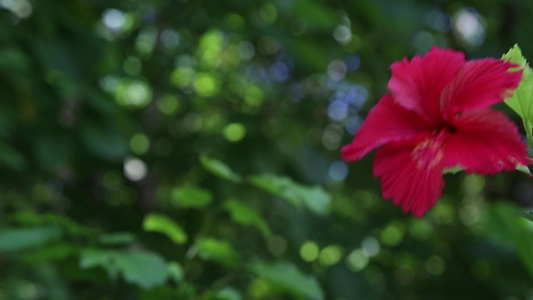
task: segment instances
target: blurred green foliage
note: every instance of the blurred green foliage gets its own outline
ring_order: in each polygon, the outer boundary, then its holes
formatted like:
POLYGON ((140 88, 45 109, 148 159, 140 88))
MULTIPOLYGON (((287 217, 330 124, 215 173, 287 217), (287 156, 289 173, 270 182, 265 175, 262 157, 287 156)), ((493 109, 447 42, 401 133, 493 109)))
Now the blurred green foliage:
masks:
POLYGON ((419 220, 401 213, 401 209, 381 200, 379 182, 371 176, 371 157, 349 166, 340 160, 340 145, 348 143, 367 113, 386 90, 391 62, 427 51, 433 44, 465 51, 468 57, 500 56, 517 42, 527 59, 533 51, 530 33, 533 1, 459 1, 384 0, 324 1, 319 0, 253 1, 18 0, 0 0, 0 300, 37 299, 220 299, 533 299, 533 224, 517 215, 520 205, 533 206, 532 179, 522 174, 499 174, 490 178, 462 174, 446 175, 447 186, 436 207, 419 220))

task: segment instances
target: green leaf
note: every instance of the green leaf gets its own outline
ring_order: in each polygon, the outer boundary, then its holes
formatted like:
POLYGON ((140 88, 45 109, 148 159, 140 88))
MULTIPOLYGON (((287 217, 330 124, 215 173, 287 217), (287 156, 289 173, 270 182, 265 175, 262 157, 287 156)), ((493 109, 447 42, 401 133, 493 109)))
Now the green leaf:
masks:
POLYGON ((82 252, 80 262, 80 268, 85 269, 98 266, 104 268, 108 273, 111 279, 115 279, 120 274, 128 282, 139 286, 144 289, 147 289, 164 284, 168 277, 167 263, 159 255, 151 252, 124 252, 107 250, 91 249, 87 249, 82 252))
POLYGON ((208 206, 212 202, 213 198, 212 194, 208 191, 200 188, 193 187, 189 187, 185 186, 187 187, 176 188, 172 190, 172 197, 181 207, 202 208, 208 206))
POLYGON ((443 170, 443 174, 455 174, 464 170, 462 166, 458 165, 457 166, 450 168, 446 168, 443 170))
POLYGON ((241 181, 241 176, 233 172, 226 164, 221 161, 207 157, 206 155, 200 155, 200 161, 203 167, 208 171, 221 178, 237 183, 241 181))
MULTIPOLYGON (((517 212, 518 208, 507 203, 497 203, 490 206, 486 220, 482 227, 486 230, 487 235, 492 236, 502 241, 510 243, 514 245, 514 248, 521 259, 525 267, 529 272, 532 279, 533 277, 533 256, 530 254, 533 253, 533 228, 530 222, 522 218, 517 217, 517 212)), ((520 215, 526 218, 530 219, 532 215, 529 213, 524 214, 518 213, 520 215)))
POLYGON ((214 299, 221 300, 241 300, 242 298, 241 294, 237 289, 230 287, 226 287, 216 292, 216 298, 214 299))
POLYGON ((41 215, 31 211, 20 211, 15 213, 10 216, 10 219, 19 224, 30 226, 34 226, 55 225, 61 229, 61 231, 69 235, 78 236, 90 237, 94 236, 98 232, 95 229, 88 227, 83 226, 75 222, 68 217, 55 214, 51 213, 41 215))
POLYGON ((516 170, 517 170, 527 175, 532 176, 533 176, 533 175, 530 171, 528 167, 529 166, 518 164, 516 168, 516 170))
POLYGON ((254 176, 249 179, 251 184, 272 194, 280 197, 298 207, 305 206, 312 211, 318 214, 325 214, 329 211, 329 207, 332 201, 331 196, 319 186, 309 187, 297 184, 289 178, 281 176, 277 176, 272 174, 263 174, 254 176))
POLYGON ((519 65, 519 67, 511 70, 514 71, 521 69, 523 70, 522 79, 517 89, 513 92, 513 96, 505 100, 505 103, 510 107, 522 118, 529 143, 533 146, 533 138, 532 134, 533 124, 533 72, 524 56, 523 55, 517 43, 507 53, 503 55, 503 59, 519 65))
POLYGON ((135 235, 131 233, 127 232, 116 232, 118 233, 102 234, 99 237, 99 241, 103 244, 109 245, 113 245, 130 244, 135 242, 136 240, 135 235))
POLYGON ((153 213, 146 216, 143 223, 143 229, 146 231, 150 231, 162 233, 168 237, 177 244, 182 244, 187 243, 188 237, 185 231, 178 224, 168 217, 158 214, 153 213))
POLYGON ((249 225, 256 227, 263 235, 266 238, 270 237, 271 233, 270 229, 267 223, 261 216, 257 211, 243 203, 238 201, 234 199, 230 199, 225 203, 224 207, 229 213, 233 221, 239 224, 248 226, 249 225))
POLYGON ((523 212, 519 212, 515 214, 518 216, 520 216, 527 219, 531 221, 533 221, 533 211, 525 211, 523 212))
POLYGON ((55 242, 39 247, 34 250, 26 251, 20 255, 20 259, 26 263, 35 264, 40 263, 44 263, 49 262, 55 260, 63 260, 69 257, 76 256, 78 255, 79 251, 78 247, 66 242, 55 242))
POLYGON ((139 286, 144 289, 149 289, 153 287, 159 286, 164 284, 168 278, 167 265, 163 258, 157 254, 149 252, 134 252, 132 253, 125 253, 119 256, 117 262, 118 269, 122 272, 124 279, 128 282, 139 286))
POLYGON ((116 262, 117 257, 120 256, 120 252, 116 251, 108 250, 90 249, 86 249, 82 251, 80 258, 80 268, 86 269, 98 266, 103 267, 108 273, 111 279, 116 279, 119 271, 116 262))
POLYGON ((19 251, 35 247, 41 246, 52 240, 60 237, 62 233, 58 227, 54 226, 47 226, 43 227, 23 229, 8 229, 0 231, 0 252, 4 252, 19 251))
POLYGON ((273 265, 269 265, 264 263, 256 263, 252 265, 251 270, 259 277, 281 288, 298 296, 302 296, 308 299, 319 300, 324 298, 324 294, 316 279, 303 273, 293 265, 286 262, 279 262, 273 265))
POLYGON ((221 263, 225 265, 232 266, 236 264, 239 259, 239 255, 233 248, 229 242, 224 240, 219 240, 212 238, 204 238, 197 243, 197 248, 199 257, 205 260, 210 260, 215 261, 221 263))
MULTIPOLYGON (((462 166, 458 165, 452 168, 446 168, 443 170, 443 174, 455 174, 459 172, 464 171, 464 169, 462 166)), ((526 174, 527 175, 532 176, 532 175, 528 167, 525 165, 518 164, 517 166, 516 164, 516 170, 526 174)))
POLYGON ((177 262, 171 262, 167 264, 167 269, 169 277, 175 281, 176 283, 180 283, 183 281, 184 275, 184 271, 181 265, 177 262))

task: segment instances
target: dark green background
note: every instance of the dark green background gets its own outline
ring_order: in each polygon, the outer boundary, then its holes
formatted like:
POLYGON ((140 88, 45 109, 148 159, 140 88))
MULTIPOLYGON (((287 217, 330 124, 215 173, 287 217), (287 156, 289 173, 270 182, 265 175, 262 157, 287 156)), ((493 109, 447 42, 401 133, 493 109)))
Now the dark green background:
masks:
MULTIPOLYGON (((372 177, 372 155, 350 165, 340 162, 340 146, 351 142, 353 131, 385 91, 391 62, 425 52, 434 44, 466 52, 467 58, 499 57, 517 42, 527 58, 533 53, 532 25, 533 1, 360 1, 281 0, 270 2, 260 1, 4 0, 0 2, 0 300, 33 299, 472 299, 533 299, 533 232, 529 222, 515 214, 533 203, 532 179, 518 172, 485 177, 460 173, 447 176, 443 199, 420 220, 401 213, 401 209, 381 199, 380 183, 372 177)), ((518 118, 508 108, 501 106, 514 119, 518 118)))

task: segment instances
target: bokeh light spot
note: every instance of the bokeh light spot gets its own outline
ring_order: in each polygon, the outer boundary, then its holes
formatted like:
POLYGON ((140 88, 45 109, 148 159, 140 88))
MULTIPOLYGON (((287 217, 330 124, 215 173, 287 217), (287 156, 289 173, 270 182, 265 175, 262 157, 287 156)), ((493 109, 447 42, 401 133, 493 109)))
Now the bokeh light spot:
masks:
POLYGON ((468 44, 472 46, 478 46, 482 44, 485 38, 485 30, 482 24, 481 18, 478 12, 473 8, 464 8, 455 14, 454 18, 453 27, 457 35, 461 38, 468 44))
POLYGON ((265 3, 261 8, 259 13, 261 18, 264 22, 268 24, 272 23, 276 20, 277 16, 277 10, 275 6, 271 3, 265 3))
POLYGON ((0 8, 5 8, 10 11, 19 18, 25 18, 30 17, 33 11, 33 7, 29 1, 25 0, 0 0, 0 8))
POLYGON ((337 81, 341 81, 345 77, 347 72, 347 68, 344 62, 342 61, 332 61, 328 66, 327 71, 328 75, 332 80, 337 81))
POLYGON ((278 256, 283 254, 287 250, 288 244, 287 239, 282 236, 278 235, 274 235, 268 239, 267 246, 268 248, 271 253, 278 256))
POLYGON ((116 91, 116 99, 119 104, 126 106, 139 107, 143 107, 150 103, 152 95, 152 91, 150 87, 146 82, 138 80, 123 80, 119 85, 116 91))
POLYGON ((349 27, 348 27, 344 25, 339 25, 335 30, 333 35, 335 39, 339 42, 343 44, 346 44, 350 42, 352 38, 352 33, 349 27))
POLYGON ((250 42, 246 41, 241 41, 238 45, 237 51, 242 60, 249 60, 253 58, 255 54, 255 49, 254 45, 250 42))
POLYGON ((191 132, 196 132, 200 130, 203 125, 203 121, 202 116, 196 113, 188 113, 183 119, 183 123, 186 129, 191 132))
POLYGON ((262 89, 257 86, 253 85, 250 85, 245 91, 244 96, 246 103, 252 106, 257 106, 261 105, 262 102, 264 97, 264 93, 262 89))
POLYGON ((243 125, 239 123, 233 123, 226 125, 223 130, 223 134, 226 139, 231 142, 237 142, 243 139, 246 134, 246 127, 243 125))
POLYGON ((409 228, 409 234, 415 238, 420 240, 424 240, 428 238, 431 234, 433 230, 431 223, 426 219, 412 219, 409 228))
POLYGON ((148 150, 150 146, 150 142, 148 138, 145 134, 139 133, 137 133, 132 136, 130 140, 130 148, 132 152, 138 155, 140 155, 145 154, 148 150))
POLYGON ((115 32, 122 30, 126 23, 126 18, 125 14, 121 11, 117 9, 109 9, 105 11, 104 12, 102 18, 105 26, 112 31, 115 32))
POLYGON ((282 82, 286 80, 289 76, 289 69, 287 65, 283 62, 279 61, 277 61, 269 68, 269 72, 271 76, 274 80, 278 82, 282 82))
POLYGON ((455 217, 455 208, 450 201, 444 201, 444 199, 441 199, 441 201, 438 201, 436 206, 433 209, 431 213, 432 217, 434 217, 439 224, 444 224, 442 225, 454 223, 455 217))
POLYGON ((229 29, 234 30, 238 30, 244 28, 245 24, 245 21, 243 17, 236 13, 230 13, 225 16, 224 21, 225 24, 229 29))
POLYGON ((334 150, 339 148, 340 144, 343 134, 342 126, 338 124, 329 124, 324 131, 322 138, 322 142, 325 147, 329 150, 334 150))
POLYGON ((314 261, 318 258, 319 254, 319 248, 318 246, 315 242, 311 241, 305 241, 307 242, 303 243, 300 249, 300 255, 303 260, 307 262, 312 262, 314 261))
POLYGON ((170 78, 170 83, 174 86, 182 88, 186 87, 192 84, 193 80, 195 77, 195 70, 189 67, 178 67, 171 73, 170 78))
POLYGON ((347 257, 347 263, 349 268, 354 271, 359 271, 365 268, 369 262, 369 258, 363 250, 359 249, 354 249, 347 257))
POLYGON ((413 45, 420 51, 424 51, 424 52, 428 50, 435 44, 435 40, 432 34, 425 30, 421 30, 423 31, 419 31, 414 35, 413 40, 413 45))
POLYGON ((350 72, 354 72, 355 71, 360 67, 361 61, 360 56, 355 54, 351 54, 344 59, 344 62, 348 71, 350 72))
POLYGON ((208 73, 198 73, 195 78, 194 85, 194 89, 197 94, 202 97, 209 97, 213 96, 217 94, 219 90, 219 83, 217 79, 212 75, 208 73))
POLYGON ((200 61, 203 66, 209 69, 217 68, 222 62, 222 57, 221 52, 223 49, 225 41, 225 35, 221 31, 217 30, 211 30, 202 36, 200 42, 199 51, 202 53, 200 61))
POLYGON ((126 58, 123 64, 123 68, 126 73, 127 74, 131 76, 135 76, 140 74, 142 70, 142 63, 140 59, 134 56, 129 56, 131 57, 126 58))
POLYGON ((437 276, 442 274, 445 270, 445 264, 444 260, 440 257, 435 255, 430 256, 425 262, 425 268, 426 270, 429 274, 437 276))
POLYGON ((124 174, 129 180, 134 181, 139 181, 145 178, 145 177, 147 173, 147 167, 145 163, 141 160, 136 158, 127 158, 124 162, 124 174))
POLYGON ((158 109, 163 113, 167 115, 171 115, 179 111, 180 105, 180 103, 178 99, 175 95, 169 94, 165 94, 160 98, 158 99, 157 104, 158 109))
POLYGON ((160 39, 163 46, 168 49, 172 49, 177 48, 180 42, 180 37, 179 33, 174 30, 170 29, 165 29, 161 34, 160 39))
POLYGON ((402 224, 398 222, 394 221, 387 226, 383 229, 381 233, 380 238, 383 244, 390 246, 394 246, 399 244, 402 240, 403 239, 405 230, 402 224))
POLYGON ((450 20, 449 16, 445 13, 441 11, 437 10, 433 10, 435 11, 432 11, 426 15, 426 21, 429 26, 434 29, 441 32, 445 32, 449 31, 450 27, 450 20))
POLYGON ((341 258, 342 255, 340 247, 334 245, 330 245, 330 246, 325 247, 320 253, 318 258, 320 263, 325 266, 330 266, 335 264, 339 262, 341 258))
POLYGON ((355 135, 356 130, 360 128, 363 123, 364 120, 359 116, 353 116, 346 119, 345 124, 345 128, 346 132, 353 136, 354 135, 355 135))
POLYGON ((147 55, 151 53, 152 53, 153 50, 157 39, 157 29, 154 27, 150 26, 150 27, 143 28, 137 37, 135 41, 135 48, 137 52, 143 55, 147 55))
POLYGON ((334 180, 337 181, 343 181, 347 176, 349 171, 348 166, 345 162, 341 161, 334 161, 330 166, 328 172, 329 177, 334 180))
POLYGON ((344 101, 338 100, 334 100, 336 101, 331 102, 328 108, 328 116, 333 120, 337 121, 341 121, 345 119, 348 115, 348 104, 344 101))
POLYGON ((361 248, 365 253, 367 256, 371 257, 377 255, 379 252, 381 247, 379 242, 375 237, 371 236, 366 236, 363 240, 361 244, 361 248))

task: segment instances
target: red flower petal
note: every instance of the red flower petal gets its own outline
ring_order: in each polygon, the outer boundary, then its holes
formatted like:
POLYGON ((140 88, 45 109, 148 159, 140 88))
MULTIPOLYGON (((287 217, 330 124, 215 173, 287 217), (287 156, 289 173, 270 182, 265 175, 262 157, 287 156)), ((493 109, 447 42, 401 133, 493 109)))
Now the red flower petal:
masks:
POLYGON ((491 58, 481 59, 468 61, 460 71, 452 82, 446 86, 442 92, 441 103, 441 108, 445 117, 452 117, 456 114, 463 111, 480 108, 486 108, 503 101, 503 99, 509 96, 506 92, 517 88, 522 78, 522 71, 512 72, 508 72, 509 68, 517 66, 505 61, 491 58))
MULTIPOLYGON (((432 161, 426 161, 428 164, 421 164, 414 154, 416 150, 416 146, 411 143, 403 143, 391 143, 384 146, 377 150, 374 162, 374 176, 381 178, 384 199, 393 199, 393 203, 398 206, 402 206, 404 213, 411 211, 414 216, 421 217, 424 213, 435 205, 437 200, 441 195, 441 190, 444 186, 443 176, 442 173, 443 169, 440 163, 439 150, 433 152, 432 161)), ((430 158, 425 154, 424 160, 430 158)))
POLYGON ((453 120, 453 124, 456 128, 456 132, 449 134, 443 144, 443 165, 450 168, 459 165, 463 167, 467 173, 494 174, 503 170, 508 171, 514 170, 518 163, 525 165, 529 165, 529 160, 527 156, 527 145, 521 141, 521 136, 518 132, 517 126, 512 122, 508 118, 504 113, 491 109, 485 109, 481 110, 468 111, 458 116, 453 120))
POLYGON ((434 125, 439 124, 441 117, 441 113, 439 107, 439 100, 444 87, 451 82, 463 66, 465 62, 463 53, 450 50, 441 49, 434 47, 422 57, 416 55, 410 62, 406 59, 391 65, 392 76, 388 84, 388 88, 392 93, 396 101, 406 109, 415 111, 423 118, 434 125))
POLYGON ((359 159, 375 148, 392 141, 411 139, 422 132, 427 131, 431 131, 432 127, 414 113, 405 109, 394 102, 393 98, 389 95, 385 95, 368 115, 365 121, 351 143, 342 148, 342 158, 346 161, 353 161, 359 159))

